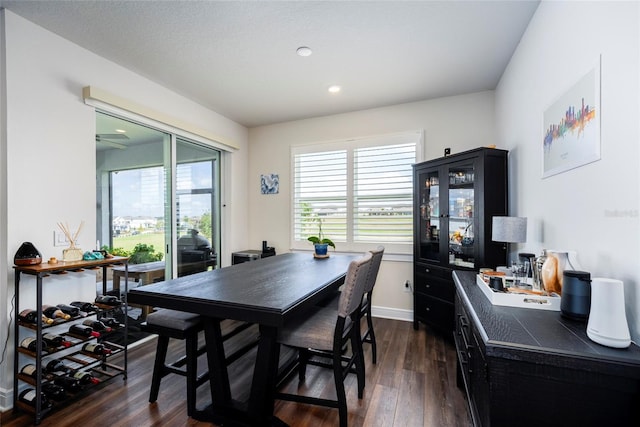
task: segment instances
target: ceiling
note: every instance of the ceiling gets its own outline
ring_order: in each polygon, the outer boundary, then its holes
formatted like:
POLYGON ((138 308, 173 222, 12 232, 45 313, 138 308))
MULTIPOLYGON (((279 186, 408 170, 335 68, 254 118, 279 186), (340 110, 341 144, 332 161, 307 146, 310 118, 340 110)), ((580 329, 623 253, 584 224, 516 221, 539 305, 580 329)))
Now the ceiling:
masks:
POLYGON ((0 0, 1 6, 101 56, 132 70, 241 124, 249 127, 494 89, 540 1, 229 1, 76 1, 0 0), (296 48, 307 45, 313 52, 310 57, 297 56, 296 48), (340 85, 343 90, 337 94, 327 92, 330 85, 340 85))

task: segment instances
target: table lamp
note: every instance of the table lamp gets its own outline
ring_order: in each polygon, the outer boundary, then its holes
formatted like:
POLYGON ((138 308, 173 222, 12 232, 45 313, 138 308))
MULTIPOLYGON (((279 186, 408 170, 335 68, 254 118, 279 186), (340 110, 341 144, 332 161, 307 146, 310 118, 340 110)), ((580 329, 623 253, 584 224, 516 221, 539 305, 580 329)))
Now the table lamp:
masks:
POLYGON ((508 252, 508 243, 522 243, 526 242, 527 222, 527 218, 523 217, 495 216, 492 219, 492 240, 496 242, 504 242, 508 252))

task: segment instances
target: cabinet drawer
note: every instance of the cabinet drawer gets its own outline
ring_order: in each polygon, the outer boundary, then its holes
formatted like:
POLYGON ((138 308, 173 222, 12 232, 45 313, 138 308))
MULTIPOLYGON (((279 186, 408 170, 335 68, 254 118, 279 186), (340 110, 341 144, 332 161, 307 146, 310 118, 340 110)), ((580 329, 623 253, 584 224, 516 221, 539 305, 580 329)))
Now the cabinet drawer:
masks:
POLYGON ((415 294, 414 299, 414 316, 419 320, 432 324, 449 331, 449 335, 454 329, 454 308, 453 304, 431 297, 419 294, 415 294))
POLYGON ((415 292, 442 299, 448 302, 453 303, 454 300, 455 290, 454 284, 452 280, 447 280, 422 274, 415 274, 414 280, 415 286, 415 292))
POLYGON ((438 267, 427 264, 416 264, 414 267, 414 271, 415 275, 424 275, 430 277, 437 278, 450 281, 453 283, 452 270, 448 268, 438 267))

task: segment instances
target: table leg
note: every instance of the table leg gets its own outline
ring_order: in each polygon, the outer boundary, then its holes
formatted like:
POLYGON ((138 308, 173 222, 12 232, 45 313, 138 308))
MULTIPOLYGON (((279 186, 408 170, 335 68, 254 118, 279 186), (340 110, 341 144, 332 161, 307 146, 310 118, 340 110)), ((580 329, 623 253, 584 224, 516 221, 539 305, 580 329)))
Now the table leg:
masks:
POLYGON ((207 408, 199 409, 192 415, 195 420, 211 422, 228 426, 252 426, 261 427, 270 426, 287 427, 286 423, 273 416, 274 404, 274 397, 278 366, 280 349, 277 339, 277 328, 260 325, 260 334, 248 405, 240 405, 232 399, 219 318, 206 318, 204 331, 207 347, 207 355, 212 403, 207 408))
MULTIPOLYGON (((120 272, 113 270, 112 290, 119 296, 120 292, 120 272)), ((106 286, 103 293, 105 296, 106 294, 106 286)))
POLYGON ((249 413, 257 418, 256 425, 281 424, 273 417, 274 403, 274 397, 278 367, 280 350, 280 346, 277 341, 277 328, 268 326, 260 325, 260 336, 252 383, 249 405, 249 413))
POLYGON ((209 380, 214 408, 218 406, 226 406, 231 404, 231 396, 229 379, 225 359, 225 355, 221 330, 219 319, 211 318, 205 318, 205 325, 204 329, 207 351, 207 355, 209 375, 209 380))

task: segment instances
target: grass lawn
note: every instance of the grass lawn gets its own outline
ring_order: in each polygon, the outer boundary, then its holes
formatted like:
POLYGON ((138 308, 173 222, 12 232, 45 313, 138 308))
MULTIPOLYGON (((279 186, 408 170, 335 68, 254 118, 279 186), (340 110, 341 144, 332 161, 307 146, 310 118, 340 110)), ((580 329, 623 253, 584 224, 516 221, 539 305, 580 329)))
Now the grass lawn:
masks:
POLYGON ((165 243, 164 233, 160 232, 156 232, 152 233, 143 233, 135 235, 119 236, 113 238, 113 248, 121 248, 128 251, 132 251, 137 244, 141 243, 153 246, 155 251, 164 253, 164 241, 165 243))

